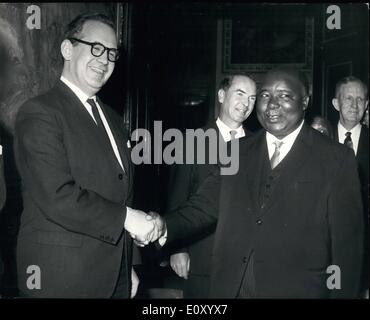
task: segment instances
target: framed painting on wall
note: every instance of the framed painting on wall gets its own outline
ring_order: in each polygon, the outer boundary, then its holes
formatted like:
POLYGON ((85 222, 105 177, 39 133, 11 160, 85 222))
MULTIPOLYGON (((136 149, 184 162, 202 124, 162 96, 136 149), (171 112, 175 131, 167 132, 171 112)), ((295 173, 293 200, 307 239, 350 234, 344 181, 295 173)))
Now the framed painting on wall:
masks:
POLYGON ((282 18, 279 13, 279 19, 270 18, 269 16, 263 18, 258 15, 247 17, 243 17, 243 19, 225 19, 223 25, 223 73, 240 71, 253 72, 265 72, 279 65, 284 64, 303 69, 309 72, 312 70, 313 58, 313 48, 314 22, 312 17, 299 18, 292 15, 287 15, 282 18))

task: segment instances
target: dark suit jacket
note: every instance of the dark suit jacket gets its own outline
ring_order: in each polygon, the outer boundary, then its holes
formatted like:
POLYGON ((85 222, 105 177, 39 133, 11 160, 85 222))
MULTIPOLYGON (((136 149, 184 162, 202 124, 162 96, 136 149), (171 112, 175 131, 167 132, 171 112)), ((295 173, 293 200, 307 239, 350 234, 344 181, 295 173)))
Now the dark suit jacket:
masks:
POLYGON ((103 137, 91 117, 75 94, 61 81, 52 90, 25 103, 21 108, 17 117, 15 135, 15 149, 17 165, 22 179, 24 208, 21 219, 17 250, 18 284, 23 295, 34 297, 95 298, 111 297, 118 277, 122 258, 126 273, 128 295, 130 279, 132 242, 124 230, 126 207, 130 200, 132 191, 132 168, 126 144, 128 137, 118 116, 107 106, 100 103, 116 141, 126 172, 121 168, 107 139, 103 137), (28 275, 27 268, 31 265, 37 265, 41 271, 41 289, 28 289, 27 284, 28 275))
POLYGON ((210 297, 235 298, 239 291, 248 258, 254 250, 254 275, 257 298, 298 298, 355 297, 358 292, 362 253, 363 227, 360 187, 353 153, 345 147, 331 141, 323 135, 304 125, 289 153, 280 164, 282 174, 270 197, 261 204, 259 194, 263 163, 269 160, 264 130, 249 139, 244 140, 240 145, 240 168, 238 174, 231 176, 222 176, 218 179, 216 174, 210 175, 199 189, 198 193, 168 221, 168 241, 191 234, 200 228, 216 222, 215 186, 219 180, 221 184, 219 212, 213 253, 210 297), (328 290, 326 284, 329 275, 326 271, 329 265, 338 265, 341 270, 341 290, 328 290))
MULTIPOLYGON (((210 271, 210 265, 214 239, 214 228, 209 228, 204 230, 194 238, 192 238, 189 246, 183 248, 177 248, 170 253, 184 252, 188 252, 190 257, 190 268, 189 277, 184 286, 184 296, 187 298, 202 298, 208 291, 210 271)), ((172 169, 169 186, 168 207, 170 211, 176 210, 180 206, 186 202, 198 189, 207 176, 211 174, 213 170, 218 170, 219 164, 213 164, 209 163, 209 145, 205 144, 205 164, 185 164, 175 165, 172 169)), ((213 123, 202 128, 203 130, 214 129, 219 136, 220 133, 218 127, 214 121, 213 123)), ((251 134, 244 128, 246 134, 245 139, 251 134)), ((183 246, 186 246, 187 241, 183 241, 183 246)), ((196 150, 194 150, 196 160, 196 150)))
MULTIPOLYGON (((356 158, 357 159, 359 175, 361 184, 364 218, 365 223, 364 246, 364 255, 363 272, 362 289, 369 289, 369 223, 369 131, 366 126, 362 125, 356 158)), ((337 126, 334 131, 335 140, 338 141, 338 131, 337 126)))
MULTIPOLYGON (((368 212, 368 205, 369 175, 369 130, 366 126, 362 125, 359 141, 357 153, 356 157, 358 164, 362 190, 362 192, 364 199, 364 208, 365 212, 368 212)), ((335 126, 334 135, 335 141, 338 141, 338 130, 335 126)))

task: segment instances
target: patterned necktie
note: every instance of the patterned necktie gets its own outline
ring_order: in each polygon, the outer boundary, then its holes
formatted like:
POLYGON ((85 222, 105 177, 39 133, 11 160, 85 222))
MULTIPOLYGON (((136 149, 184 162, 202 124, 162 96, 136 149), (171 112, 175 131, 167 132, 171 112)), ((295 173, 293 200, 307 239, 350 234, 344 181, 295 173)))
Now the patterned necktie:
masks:
POLYGON ((351 132, 346 132, 346 137, 344 141, 345 146, 346 145, 353 150, 353 142, 351 138, 351 132))
POLYGON ((237 133, 237 131, 235 130, 231 130, 230 133, 230 140, 234 140, 237 133))
POLYGON ((280 154, 280 149, 283 143, 282 141, 276 141, 272 143, 275 145, 275 150, 270 160, 271 165, 271 169, 273 169, 279 164, 280 158, 279 160, 280 154))

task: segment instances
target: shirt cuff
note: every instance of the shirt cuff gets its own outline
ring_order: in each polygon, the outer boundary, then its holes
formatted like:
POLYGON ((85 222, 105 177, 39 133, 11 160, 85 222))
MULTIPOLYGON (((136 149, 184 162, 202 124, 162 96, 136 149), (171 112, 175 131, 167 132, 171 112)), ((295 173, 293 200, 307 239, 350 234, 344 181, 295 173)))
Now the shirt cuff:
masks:
POLYGON ((161 237, 158 239, 158 243, 161 244, 159 245, 163 247, 167 240, 167 230, 166 228, 165 234, 161 237))

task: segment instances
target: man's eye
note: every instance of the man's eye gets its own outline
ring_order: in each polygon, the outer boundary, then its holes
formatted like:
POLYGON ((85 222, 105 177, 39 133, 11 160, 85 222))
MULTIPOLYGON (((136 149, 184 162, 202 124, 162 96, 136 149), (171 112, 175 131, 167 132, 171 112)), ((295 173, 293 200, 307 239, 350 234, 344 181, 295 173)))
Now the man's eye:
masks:
POLYGON ((283 93, 279 95, 279 97, 285 99, 286 98, 290 98, 290 95, 288 94, 283 93))
POLYGON ((269 96, 268 93, 260 93, 259 96, 261 98, 267 98, 269 96))

